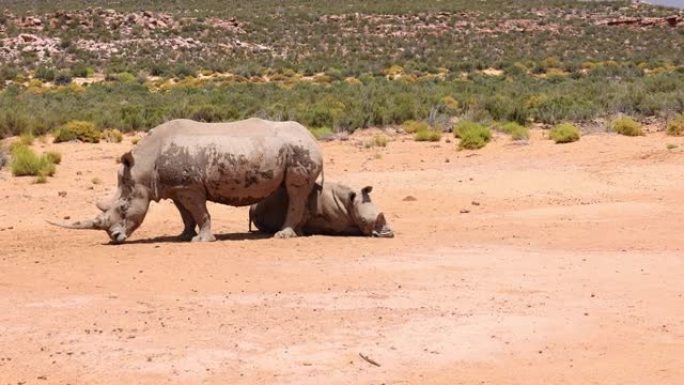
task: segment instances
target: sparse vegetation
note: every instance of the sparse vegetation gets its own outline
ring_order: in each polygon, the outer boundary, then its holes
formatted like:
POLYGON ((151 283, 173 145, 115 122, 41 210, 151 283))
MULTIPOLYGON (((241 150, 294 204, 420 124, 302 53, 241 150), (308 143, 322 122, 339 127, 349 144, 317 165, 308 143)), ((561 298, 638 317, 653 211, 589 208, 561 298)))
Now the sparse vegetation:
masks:
POLYGON ((666 130, 668 135, 675 136, 680 136, 684 135, 684 114, 679 114, 672 118, 667 124, 666 130))
POLYGON ((370 148, 371 147, 386 147, 389 142, 389 138, 387 136, 380 134, 375 134, 372 139, 366 143, 366 147, 370 148))
POLYGON ((331 128, 329 127, 320 127, 316 128, 310 128, 310 130, 314 137, 318 140, 326 139, 332 136, 333 132, 331 128))
POLYGON ((610 124, 610 128, 612 131, 622 135, 629 136, 641 136, 645 135, 641 125, 630 117, 626 116, 622 116, 612 120, 610 124))
POLYGON ((473 150, 485 147, 491 140, 492 134, 490 129, 480 124, 471 121, 463 120, 456 124, 453 130, 455 136, 461 139, 458 146, 459 149, 466 149, 473 150))
POLYGON ((45 155, 37 155, 29 146, 24 145, 14 147, 11 153, 12 158, 11 165, 11 171, 14 176, 37 176, 40 178, 44 179, 48 176, 54 175, 56 169, 54 163, 45 155))
POLYGON ((414 138, 415 141, 422 141, 437 142, 441 140, 442 132, 438 130, 433 128, 428 129, 423 129, 416 132, 415 131, 414 138))
POLYGON ((578 128, 574 125, 569 123, 560 123, 555 126, 550 130, 549 135, 550 139, 557 143, 569 143, 577 141, 580 139, 580 132, 578 128))
POLYGON ((114 143, 118 143, 122 142, 123 138, 123 135, 121 131, 117 129, 108 129, 103 131, 101 136, 103 140, 107 142, 114 143))
POLYGON ((420 131, 427 131, 431 129, 430 125, 429 124, 425 122, 412 120, 407 120, 409 121, 404 122, 402 126, 403 130, 407 133, 412 134, 414 134, 420 131))
POLYGON ((91 122, 74 120, 68 122, 56 130, 54 142, 56 143, 77 140, 89 143, 98 143, 102 135, 100 131, 96 129, 95 125, 91 122))
POLYGON ((58 165, 61 163, 62 157, 61 153, 56 151, 48 151, 45 155, 50 162, 56 165, 58 165))
POLYGON ((512 140, 524 140, 529 139, 529 132, 527 127, 523 126, 516 122, 507 122, 498 127, 500 130, 505 133, 510 135, 512 140))
POLYGON ((683 110, 684 68, 681 57, 684 35, 666 27, 664 8, 648 6, 628 7, 626 2, 545 2, 534 0, 521 4, 502 1, 414 2, 375 1, 321 2, 254 0, 247 6, 238 2, 195 1, 189 14, 187 3, 89 1, 87 10, 76 0, 55 3, 11 1, 4 6, 15 15, 6 14, 0 22, 7 37, 0 76, 0 138, 30 132, 40 136, 74 120, 92 122, 97 129, 146 130, 172 118, 189 118, 205 121, 226 121, 256 116, 277 120, 296 120, 309 127, 328 127, 334 133, 372 126, 402 125, 410 135, 420 131, 420 126, 445 126, 454 117, 486 122, 496 120, 516 122, 523 126, 531 122, 554 124, 565 121, 579 122, 624 113, 633 116, 662 116, 683 110), (17 41, 19 34, 35 34, 20 18, 28 11, 46 27, 37 41, 17 41), (636 18, 653 18, 655 24, 609 26, 604 22, 626 15, 636 18), (71 77, 97 78, 106 73, 106 80, 86 87, 71 82, 71 77), (45 46, 56 47, 45 55, 45 46), (550 38, 562 32, 564 39, 550 38), (402 39, 386 39, 393 34, 402 39), (633 37, 637 27, 639 39, 633 37))
POLYGON ((676 144, 669 143, 665 145, 668 150, 672 150, 678 148, 678 145, 676 144))

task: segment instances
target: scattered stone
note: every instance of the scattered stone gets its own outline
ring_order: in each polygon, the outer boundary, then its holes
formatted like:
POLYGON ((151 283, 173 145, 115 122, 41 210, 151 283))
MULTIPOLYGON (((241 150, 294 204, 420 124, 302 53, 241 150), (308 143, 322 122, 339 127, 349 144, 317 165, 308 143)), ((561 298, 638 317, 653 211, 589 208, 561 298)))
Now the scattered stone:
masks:
POLYGON ((461 214, 465 214, 470 213, 470 210, 466 209, 461 209, 460 212, 461 214))
POLYGON ((471 204, 474 206, 480 206, 480 203, 476 201, 472 201, 471 204))
POLYGON ((401 200, 405 201, 415 201, 418 199, 410 195, 409 195, 407 196, 401 200))
POLYGON ((67 196, 67 192, 65 191, 59 191, 58 194, 58 196, 63 198, 67 196))

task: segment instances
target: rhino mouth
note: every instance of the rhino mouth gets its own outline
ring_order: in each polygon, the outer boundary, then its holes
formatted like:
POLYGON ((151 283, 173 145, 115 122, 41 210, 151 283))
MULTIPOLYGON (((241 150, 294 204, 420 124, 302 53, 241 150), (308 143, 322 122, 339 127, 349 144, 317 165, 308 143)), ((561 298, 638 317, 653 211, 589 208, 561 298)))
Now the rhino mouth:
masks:
POLYGON ((385 217, 383 213, 380 213, 376 219, 375 228, 371 233, 371 237, 388 238, 394 238, 394 233, 388 225, 385 217))
POLYGON ((374 230, 372 231, 372 235, 373 237, 384 238, 392 238, 394 237, 394 233, 391 229, 387 228, 385 228, 378 230, 374 230))

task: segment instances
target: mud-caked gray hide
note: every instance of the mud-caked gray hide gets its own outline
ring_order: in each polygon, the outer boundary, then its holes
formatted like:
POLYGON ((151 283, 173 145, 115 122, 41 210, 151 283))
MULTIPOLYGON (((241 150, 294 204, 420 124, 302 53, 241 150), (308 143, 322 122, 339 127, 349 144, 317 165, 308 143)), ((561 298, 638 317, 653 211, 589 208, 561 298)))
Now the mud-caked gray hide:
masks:
POLYGON ((187 120, 174 120, 156 127, 130 152, 122 156, 117 189, 113 197, 96 205, 103 212, 93 220, 60 225, 69 228, 82 228, 106 230, 113 242, 123 242, 141 225, 151 200, 171 199, 179 210, 184 226, 181 239, 197 241, 211 241, 215 239, 211 231, 211 219, 206 207, 207 201, 237 206, 251 205, 262 200, 281 190, 288 200, 282 225, 275 233, 279 237, 296 236, 295 229, 301 225, 307 200, 322 169, 322 156, 317 142, 306 128, 295 122, 274 122, 258 119, 250 119, 229 123, 203 123, 187 120))
MULTIPOLYGON (((317 184, 309 195, 302 225, 296 229, 299 233, 310 235, 314 234, 337 235, 360 235, 382 237, 393 237, 394 233, 387 224, 384 214, 377 209, 371 200, 370 194, 372 187, 368 186, 358 191, 337 183, 326 182, 322 186, 317 184)), ((250 230, 252 222, 261 232, 272 233, 277 231, 285 220, 288 206, 288 196, 282 188, 264 200, 250 207, 250 230)))

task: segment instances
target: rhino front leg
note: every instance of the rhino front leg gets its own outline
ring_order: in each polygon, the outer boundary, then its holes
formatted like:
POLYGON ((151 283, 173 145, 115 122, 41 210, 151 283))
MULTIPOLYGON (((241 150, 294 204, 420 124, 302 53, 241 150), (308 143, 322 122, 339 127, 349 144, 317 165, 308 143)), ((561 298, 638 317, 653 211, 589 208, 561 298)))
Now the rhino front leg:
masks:
POLYGON ((184 229, 182 233, 178 236, 180 240, 185 241, 189 241, 198 234, 195 230, 197 224, 192 215, 192 213, 183 206, 182 206, 178 200, 172 200, 179 211, 183 221, 184 229))
POLYGON ((275 235, 276 238, 289 238, 298 236, 296 230, 302 223, 304 217, 306 204, 309 195, 313 187, 315 180, 310 180, 304 177, 295 177, 288 175, 285 183, 289 201, 286 218, 282 228, 275 235))
POLYGON ((178 196, 179 204, 185 208, 190 214, 195 223, 199 226, 199 233, 190 239, 193 242, 211 242, 216 240, 211 231, 211 218, 206 206, 206 199, 203 194, 195 193, 183 193, 178 196))

